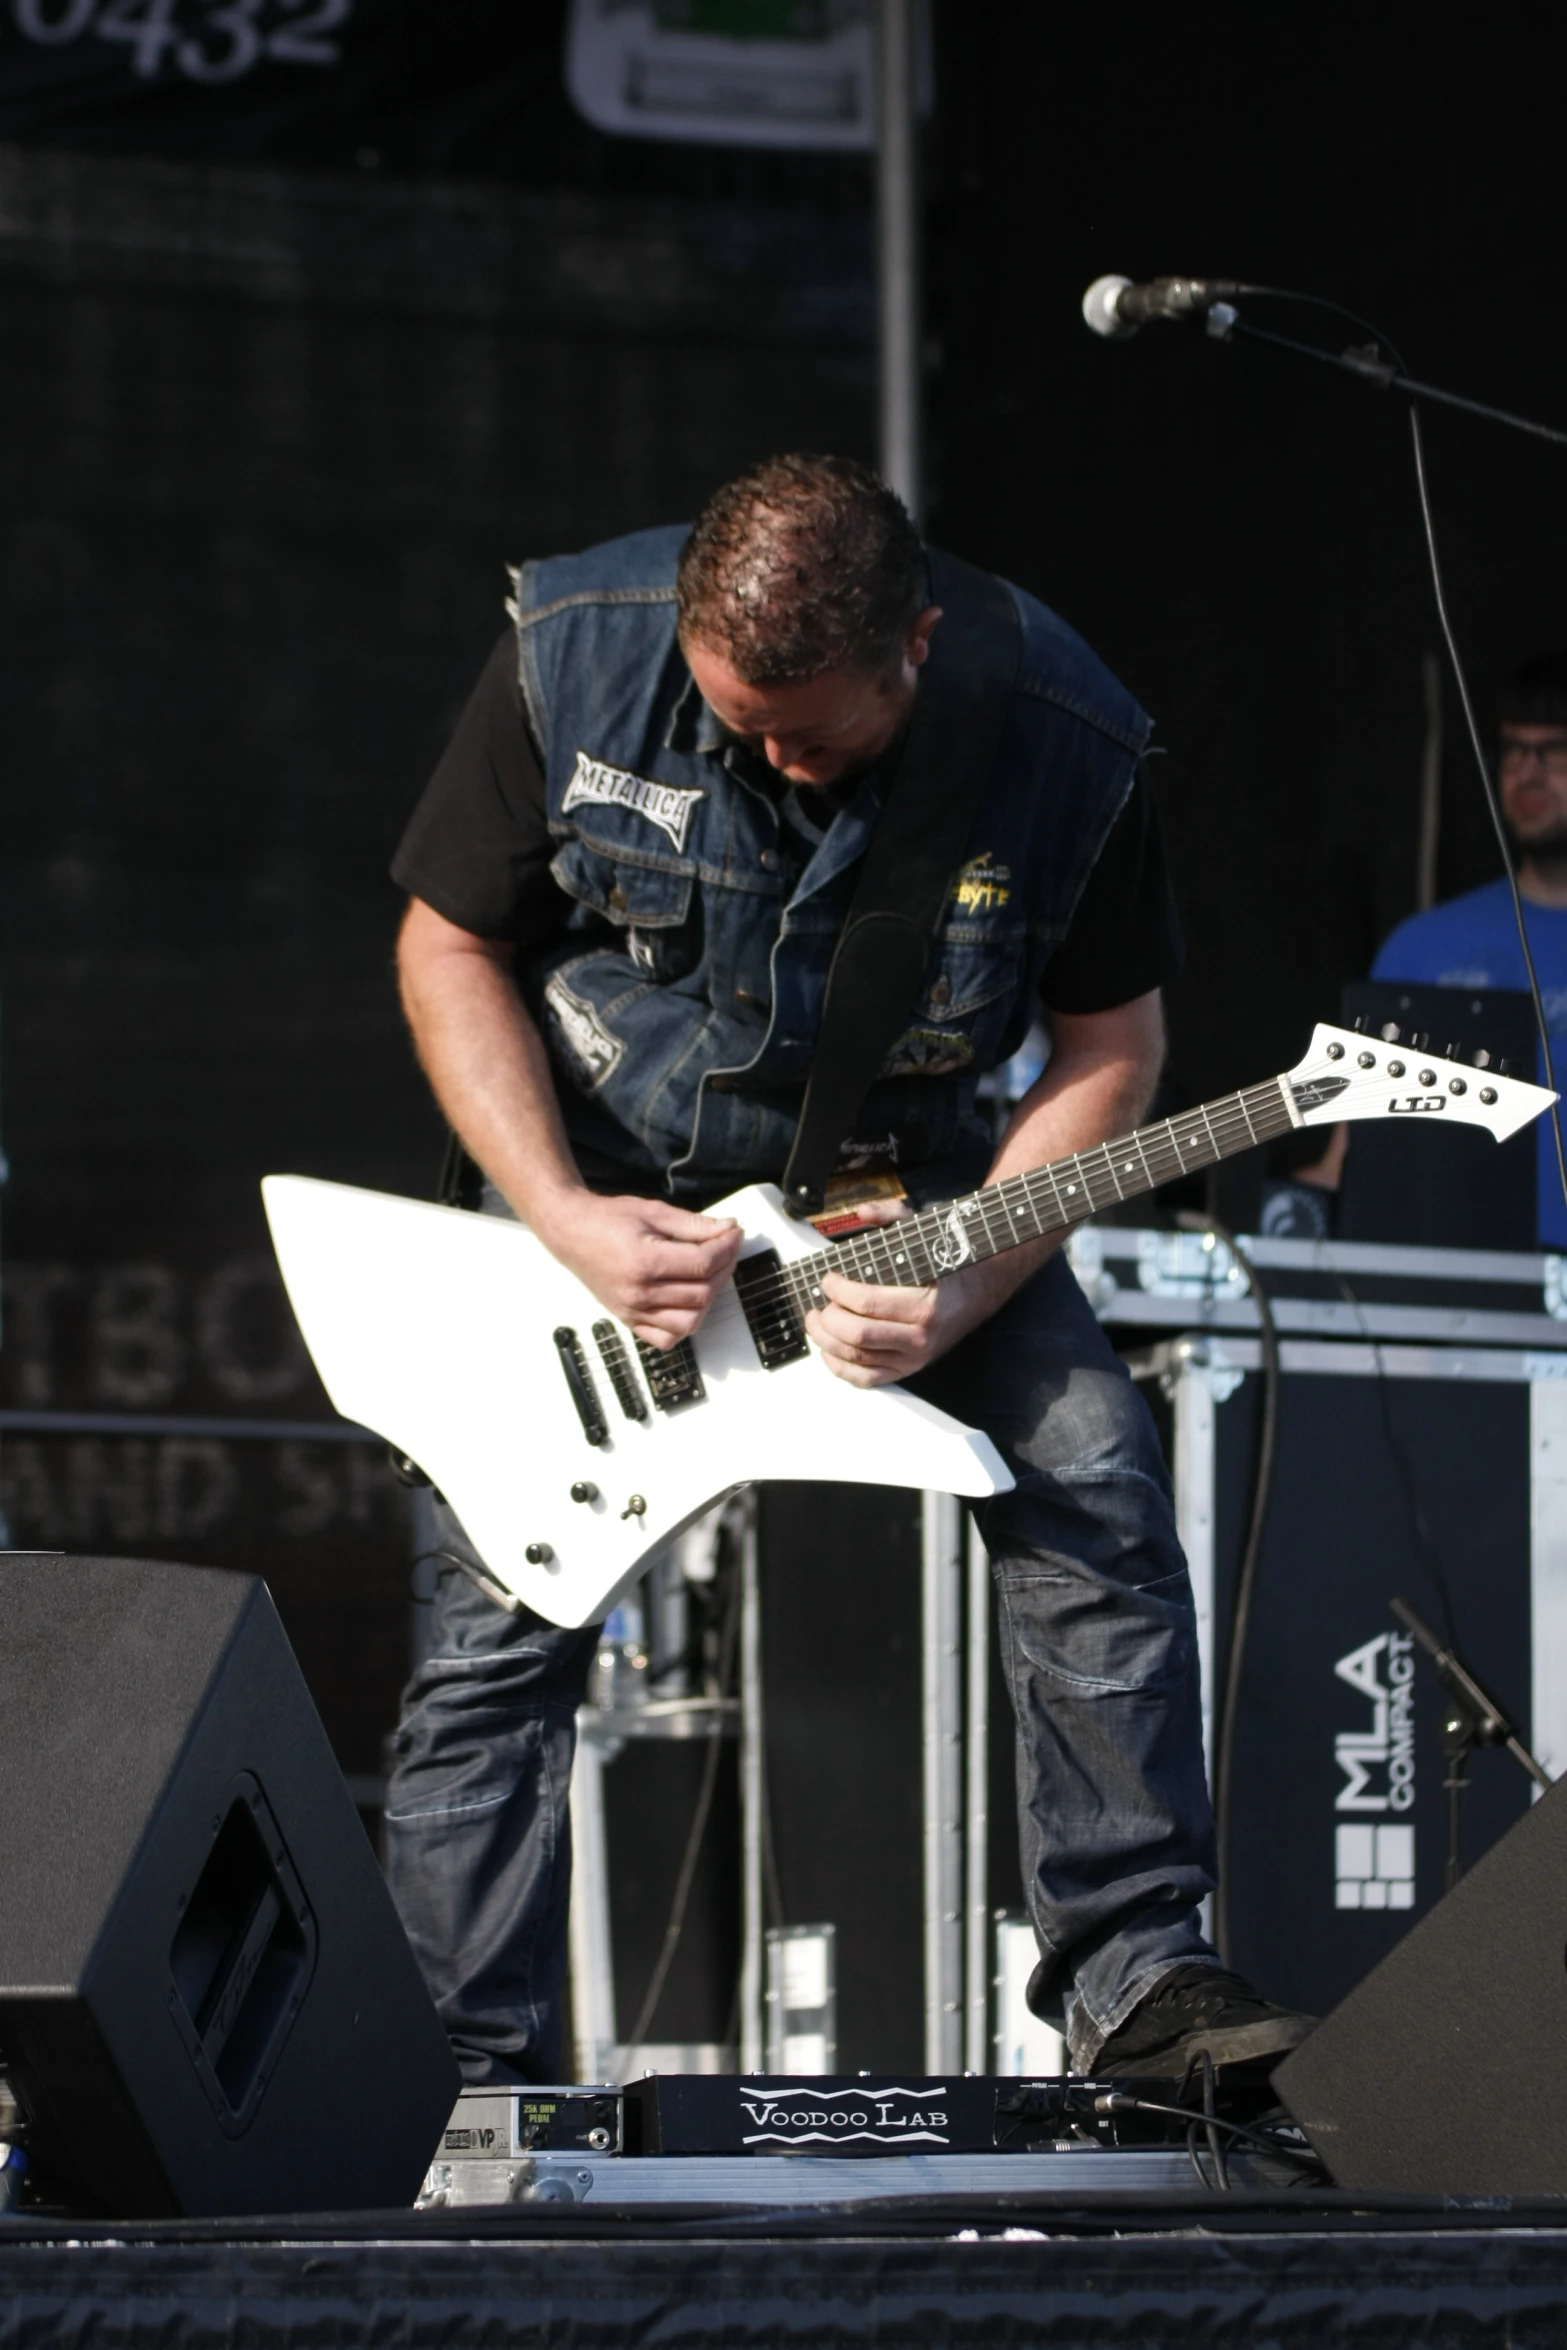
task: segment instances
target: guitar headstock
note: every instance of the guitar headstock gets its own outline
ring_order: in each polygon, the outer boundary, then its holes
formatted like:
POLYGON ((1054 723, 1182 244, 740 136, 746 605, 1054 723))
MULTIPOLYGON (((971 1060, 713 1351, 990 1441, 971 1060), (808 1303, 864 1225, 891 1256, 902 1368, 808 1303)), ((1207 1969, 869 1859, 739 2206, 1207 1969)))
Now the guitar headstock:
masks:
POLYGON ((1397 1031, 1367 1033, 1318 1024, 1305 1055, 1284 1077, 1302 1125, 1384 1117, 1440 1116, 1445 1122, 1484 1126, 1500 1142, 1545 1112, 1557 1097, 1553 1092, 1518 1078, 1482 1050, 1465 1062, 1451 1046, 1443 1056, 1429 1052, 1424 1035, 1403 1036, 1397 1031))

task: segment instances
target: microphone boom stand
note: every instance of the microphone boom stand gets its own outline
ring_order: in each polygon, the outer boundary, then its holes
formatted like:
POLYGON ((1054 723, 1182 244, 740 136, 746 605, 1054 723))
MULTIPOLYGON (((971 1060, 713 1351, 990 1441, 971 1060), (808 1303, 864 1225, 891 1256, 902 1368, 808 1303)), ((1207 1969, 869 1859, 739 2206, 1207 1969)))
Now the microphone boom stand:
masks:
POLYGON ((1251 324, 1228 302, 1213 302, 1202 315, 1205 334, 1224 343, 1239 337, 1257 341, 1327 365, 1382 390, 1400 390, 1421 401, 1446 406, 1558 445, 1567 446, 1567 433, 1408 377, 1380 356, 1377 346, 1352 347, 1337 353, 1251 324))
POLYGON ((1390 1603, 1391 1611, 1431 1661, 1448 1698, 1443 1727, 1447 1774, 1443 1784, 1448 1796, 1448 1847, 1444 1890, 1451 1892, 1463 1873, 1461 1846, 1461 1803, 1468 1780, 1468 1763, 1475 1745, 1501 1745, 1542 1789, 1553 1783, 1542 1765, 1523 1743, 1506 1714, 1451 1649, 1445 1646, 1402 1597, 1395 1596, 1390 1603))

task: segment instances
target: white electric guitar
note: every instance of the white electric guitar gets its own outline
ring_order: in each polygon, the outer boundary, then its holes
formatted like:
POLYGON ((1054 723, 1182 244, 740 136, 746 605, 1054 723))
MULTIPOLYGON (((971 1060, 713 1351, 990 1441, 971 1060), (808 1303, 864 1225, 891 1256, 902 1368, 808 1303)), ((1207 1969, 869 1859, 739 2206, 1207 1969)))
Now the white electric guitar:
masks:
POLYGON ((746 1234, 736 1272, 693 1337, 664 1354, 642 1344, 519 1223, 296 1176, 269 1176, 262 1188, 283 1277, 307 1344, 334 1405, 418 1463, 453 1506, 492 1573, 541 1616, 565 1626, 601 1619, 653 1551, 738 1486, 761 1479, 845 1480, 987 1496, 1014 1482, 990 1440, 896 1385, 861 1391, 835 1378, 809 1346, 802 1327, 828 1268, 874 1284, 921 1285, 1302 1126, 1387 1117, 1483 1125, 1500 1141, 1544 1112, 1555 1096, 1490 1068, 1435 1057, 1419 1046, 1319 1025, 1303 1060, 1288 1073, 1033 1171, 824 1246, 811 1226, 791 1219, 772 1185, 750 1186, 714 1206, 746 1234))

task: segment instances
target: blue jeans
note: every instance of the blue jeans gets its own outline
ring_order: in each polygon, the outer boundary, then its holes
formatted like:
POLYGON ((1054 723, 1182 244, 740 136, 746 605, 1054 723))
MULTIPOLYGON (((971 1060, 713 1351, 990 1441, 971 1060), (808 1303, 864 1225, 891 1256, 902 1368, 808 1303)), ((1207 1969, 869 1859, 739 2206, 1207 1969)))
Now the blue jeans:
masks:
MULTIPOLYGON (((568 1796, 576 1740, 575 1719, 598 1642, 598 1626, 563 1631, 526 1611, 514 1615, 493 1604, 462 1570, 436 1559, 438 1573, 414 1671, 405 1692, 386 1797, 385 1832, 389 1887, 467 2082, 557 2082, 569 2077, 562 2031, 571 1853, 568 1796)), ((434 1506, 432 1544, 481 1564, 453 1511, 439 1500, 434 1506)))
POLYGON ((991 1435, 1017 1480, 1014 1490, 973 1506, 997 1591, 1002 1662, 1013 1707, 1022 1883, 1043 1956, 1029 1987, 1033 2006, 1063 1994, 1072 2067, 1085 2071, 1103 2042, 1175 1965, 1216 1958, 1200 1931, 1199 1905, 1216 1883, 1213 1825, 1203 1759, 1195 1616, 1185 1559, 1176 1534, 1168 1472, 1145 1404, 1059 1254, 994 1316, 911 1386, 925 1398, 991 1435))
MULTIPOLYGON (((976 1507, 997 1586, 1003 1663, 1014 1709, 1022 1876, 1043 1955, 1032 1995, 1064 1994, 1072 2065, 1085 2070, 1103 2041, 1174 1965, 1214 1958, 1199 1929, 1198 1906, 1214 1884, 1213 1831, 1203 1764, 1194 1611, 1162 1456, 1147 1409, 1059 1256, 990 1320, 913 1385, 932 1402, 990 1433, 1018 1480, 1015 1490, 976 1507)), ((597 1636, 503 1613, 454 1570, 438 1581, 426 1656, 408 1686, 388 1797, 387 1835, 391 1888, 468 2079, 557 2079, 570 1854, 567 1803, 574 1725, 597 1636)), ((438 1542, 474 1556, 450 1511, 438 1510, 438 1542)))

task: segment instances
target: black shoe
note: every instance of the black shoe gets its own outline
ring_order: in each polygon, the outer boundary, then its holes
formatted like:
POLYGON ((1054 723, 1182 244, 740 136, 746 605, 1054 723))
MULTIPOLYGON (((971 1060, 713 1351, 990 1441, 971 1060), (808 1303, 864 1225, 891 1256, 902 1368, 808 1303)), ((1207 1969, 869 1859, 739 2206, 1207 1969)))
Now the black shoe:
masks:
POLYGON ((1091 2077, 1109 2079, 1137 2075, 1181 2078, 1204 2053, 1217 2070, 1249 2066, 1265 2070, 1306 2039, 1319 2019, 1283 2009, 1265 2000, 1242 1977, 1218 1967, 1192 1962, 1167 1974, 1104 2044, 1089 2068, 1091 2077))

